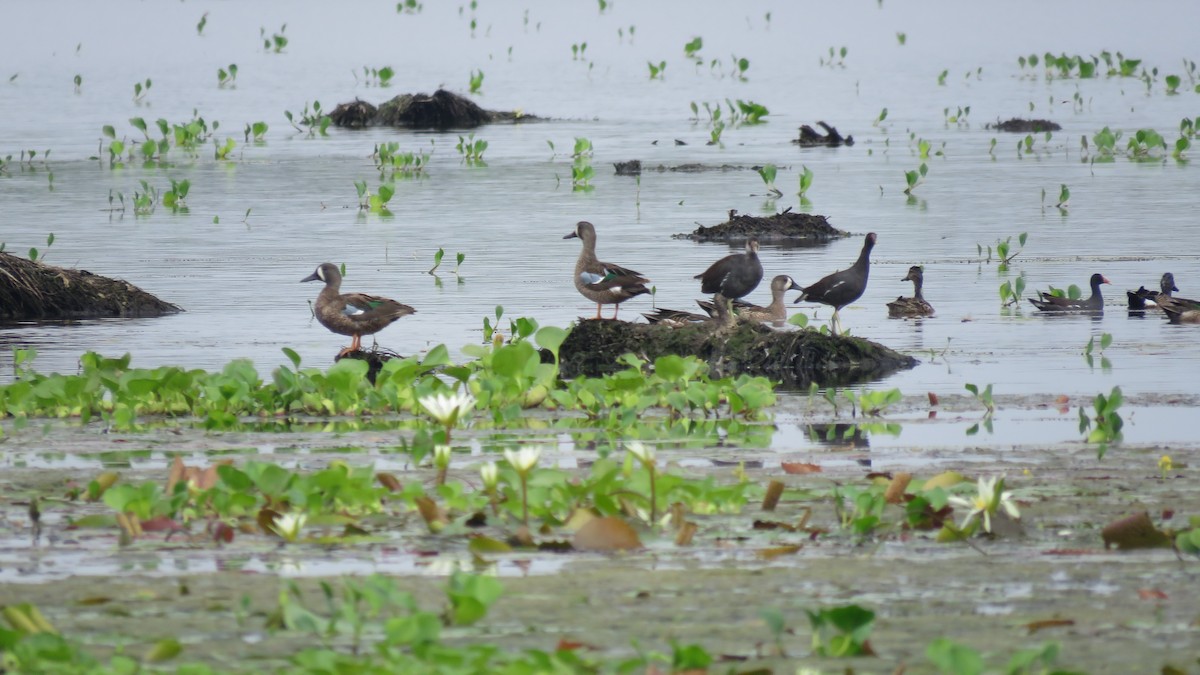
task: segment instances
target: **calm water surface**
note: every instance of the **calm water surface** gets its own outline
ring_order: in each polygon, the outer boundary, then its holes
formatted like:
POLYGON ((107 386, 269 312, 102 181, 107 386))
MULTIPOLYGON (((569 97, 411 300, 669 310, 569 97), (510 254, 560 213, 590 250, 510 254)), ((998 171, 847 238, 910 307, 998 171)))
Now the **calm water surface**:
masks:
MULTIPOLYGON (((0 359, 17 347, 38 349, 40 370, 73 371, 80 352, 133 353, 136 365, 218 368, 233 358, 252 358, 264 375, 285 360, 279 348, 290 345, 311 365, 325 366, 345 340, 314 323, 307 306, 319 288, 297 282, 325 260, 348 265, 345 288, 394 297, 419 310, 378 335, 381 344, 405 354, 480 340, 482 320, 502 304, 506 315, 562 326, 594 310, 569 283, 579 242, 561 240, 581 218, 597 224, 600 256, 651 276, 660 306, 689 308, 699 293, 694 276, 730 249, 671 239, 671 235, 724 221, 729 209, 760 214, 798 206, 797 177, 803 165, 815 171, 810 210, 859 236, 818 248, 762 250, 767 276, 786 272, 805 285, 853 261, 866 231, 879 233, 869 289, 842 317, 849 330, 922 358, 923 365, 875 385, 911 392, 960 391, 965 382, 994 383, 997 393, 1095 393, 1119 384, 1128 392, 1194 392, 1198 332, 1151 316, 1131 318, 1123 311, 1124 292, 1174 271, 1183 296, 1200 297, 1195 164, 1174 162, 1089 164, 1080 157, 1080 139, 1108 126, 1125 134, 1153 127, 1173 144, 1181 118, 1200 113, 1183 61, 1196 58, 1194 35, 1200 4, 1183 2, 1143 2, 1155 30, 1132 30, 1128 5, 1114 2, 1010 2, 1002 6, 952 2, 735 3, 619 2, 600 15, 595 2, 480 3, 472 35, 469 8, 430 2, 419 15, 397 15, 393 3, 362 3, 335 10, 284 3, 9 2, 4 10, 10 30, 0 86, 0 154, 15 157, 0 178, 0 241, 21 255, 55 233, 48 262, 124 278, 188 310, 173 318, 0 328, 0 359), (290 128, 283 114, 318 99, 326 109, 357 97, 373 102, 442 85, 462 92, 475 68, 485 72, 481 106, 525 110, 551 121, 474 130, 489 143, 485 166, 465 167, 454 148, 458 133, 331 129, 327 138, 309 138, 290 128), (132 141, 141 137, 127 119, 188 121, 195 111, 239 143, 233 161, 217 162, 206 147, 192 160, 173 148, 170 167, 111 167, 95 159, 106 123, 132 141), (996 288, 1023 272, 1029 290, 1084 283, 1095 270, 1111 278, 1104 317, 1041 317, 1030 305, 1002 310, 996 288), (368 155, 384 141, 434 153, 426 178, 398 181, 390 218, 358 212, 354 180, 380 181, 368 155), (1044 69, 1019 68, 1017 56, 1048 51, 1088 56, 1106 49, 1139 59, 1159 73, 1149 87, 1138 78, 1046 79, 1044 69), (767 124, 725 130, 722 146, 706 146, 708 125, 691 120, 689 102, 755 100, 771 110, 767 124), (146 218, 107 212, 110 189, 132 195, 143 180, 164 191, 172 178, 192 181, 186 214, 161 208, 146 218), (648 164, 778 165, 782 198, 770 202, 754 170, 646 174, 639 180, 612 175, 611 162, 631 159, 648 164), (912 288, 900 279, 912 263, 926 265, 926 294, 939 316, 925 321, 888 321, 884 304, 912 288), (1019 136, 988 131, 984 124, 1015 116, 1047 117, 1064 125, 1049 141, 1038 134, 1032 154, 1018 155, 1019 136), (799 125, 820 119, 855 137, 853 148, 801 150, 789 143, 799 125), (1025 231, 1030 238, 1008 277, 978 260, 976 246, 1025 231), (572 192, 569 151, 577 136, 595 144, 593 192, 572 192), (903 172, 918 167, 917 137, 933 144, 926 183, 906 202, 903 172), (1111 369, 1089 367, 1081 353, 1090 336, 1112 333, 1111 369), (283 54, 264 53, 258 29, 276 33, 284 23, 290 42, 283 54), (387 89, 368 85, 361 69, 391 65, 398 73, 387 89), (242 127, 261 119, 271 125, 264 144, 243 144, 242 127), (697 35, 704 39, 700 66, 683 57, 683 44, 697 35), (216 70, 237 63, 236 87, 218 88, 216 70), (439 246, 448 252, 440 279, 425 274, 439 246), (821 66, 829 47, 848 47, 843 66, 821 66), (965 124, 946 123, 943 108, 971 107, 965 124), (1052 207, 1062 183, 1072 190, 1068 215, 1052 207), (731 76, 732 54, 750 60, 745 82, 731 76), (50 161, 19 165, 18 154, 51 149, 50 161), (1183 74, 1182 94, 1168 97, 1162 76, 1183 74), (666 79, 649 81, 646 61, 664 61, 666 79), (132 101, 133 83, 154 82, 143 103, 132 101), (466 254, 459 281, 450 271, 456 252, 466 254), (572 60, 571 45, 585 42, 585 59, 572 60), (208 12, 202 36, 195 24, 208 12)), ((624 304, 623 318, 652 308, 645 296, 624 304)), ((765 284, 751 298, 766 303, 765 284)))

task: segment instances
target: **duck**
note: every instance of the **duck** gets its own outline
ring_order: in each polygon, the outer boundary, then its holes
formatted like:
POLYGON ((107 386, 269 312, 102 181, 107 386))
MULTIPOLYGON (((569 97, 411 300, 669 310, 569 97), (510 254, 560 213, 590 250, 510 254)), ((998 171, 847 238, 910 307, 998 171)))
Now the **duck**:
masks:
POLYGON ((1090 278, 1091 296, 1085 299, 1071 299, 1067 297, 1053 295, 1047 292, 1039 292, 1040 298, 1029 298, 1030 302, 1041 311, 1054 312, 1094 312, 1099 313, 1103 312, 1104 304, 1100 288, 1101 284, 1111 284, 1109 280, 1100 273, 1095 273, 1090 278))
POLYGON ((839 326, 839 311, 862 296, 866 288, 869 276, 869 256, 878 239, 876 233, 867 233, 859 257, 851 267, 828 275, 810 286, 801 289, 802 293, 794 302, 808 301, 820 303, 834 307, 834 312, 831 321, 831 330, 837 335, 839 326))
POLYGON ((923 266, 912 266, 905 277, 900 281, 912 281, 914 286, 914 296, 910 298, 898 297, 896 301, 887 303, 890 318, 917 317, 933 317, 935 312, 931 305, 922 296, 923 274, 923 266))
MULTIPOLYGON (((1142 310, 1146 309, 1146 300, 1154 301, 1158 293, 1149 290, 1142 286, 1137 291, 1127 291, 1128 301, 1128 308, 1131 310, 1142 310)), ((1160 282, 1161 294, 1170 297, 1172 292, 1180 290, 1175 285, 1175 281, 1172 273, 1168 272, 1162 275, 1160 282)))
POLYGON ((1162 293, 1155 298, 1155 303, 1162 308, 1170 323, 1175 324, 1187 323, 1200 324, 1200 302, 1183 298, 1178 298, 1162 293))
MULTIPOLYGON (((741 301, 733 301, 732 306, 735 317, 741 320, 762 323, 774 323, 781 324, 788 319, 784 295, 788 290, 801 290, 800 286, 788 275, 777 275, 772 280, 770 286, 773 301, 765 307, 755 305, 741 301)), ((716 317, 717 305, 710 301, 698 299, 697 304, 711 317, 716 317)))
POLYGON ((675 328, 706 324, 714 321, 716 315, 705 315, 679 310, 663 308, 657 308, 653 312, 641 314, 652 324, 660 324, 675 328))
POLYGON ((763 277, 764 271, 758 255, 759 243, 755 237, 747 240, 744 253, 728 255, 713 263, 703 272, 692 277, 701 281, 701 293, 713 294, 713 303, 723 302, 732 317, 732 302, 749 294, 758 286, 763 277))
POLYGON ((573 231, 562 239, 579 238, 583 246, 574 271, 574 286, 586 298, 597 304, 596 319, 601 319, 601 305, 614 304, 613 320, 617 318, 620 303, 639 295, 651 293, 646 284, 651 281, 638 272, 614 264, 599 261, 595 255, 596 234, 594 225, 586 221, 579 221, 573 231))
POLYGON ((317 297, 314 313, 319 323, 332 332, 353 337, 351 345, 342 349, 338 355, 339 359, 351 353, 361 350, 361 339, 363 335, 371 335, 377 333, 398 319, 416 312, 414 308, 387 298, 358 293, 340 294, 342 278, 339 267, 329 262, 320 264, 312 274, 302 279, 300 282, 323 281, 325 285, 317 297))

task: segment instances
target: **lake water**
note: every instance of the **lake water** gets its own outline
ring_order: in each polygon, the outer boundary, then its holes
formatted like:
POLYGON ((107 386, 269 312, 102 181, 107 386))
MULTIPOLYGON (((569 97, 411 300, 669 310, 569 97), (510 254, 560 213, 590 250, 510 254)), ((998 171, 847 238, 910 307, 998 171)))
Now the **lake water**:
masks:
MULTIPOLYGON (((80 352, 133 353, 135 365, 218 368, 233 358, 251 358, 265 376, 294 347, 309 365, 325 365, 346 341, 312 321, 308 307, 319 288, 297 282, 325 260, 348 266, 344 289, 393 297, 419 310, 378 335, 379 343, 404 354, 481 340, 482 319, 503 304, 506 318, 531 316, 544 325, 564 325, 595 310, 570 284, 579 242, 561 240, 581 218, 597 224, 600 258, 639 270, 654 280, 657 306, 691 308, 700 290, 692 277, 730 249, 670 237, 725 220, 730 209, 757 214, 798 206, 797 181, 802 165, 815 172, 809 209, 859 236, 819 248, 762 248, 767 277, 786 272, 804 285, 853 262, 866 232, 878 232, 869 290, 841 316, 850 331, 920 357, 923 364, 870 386, 955 393, 967 382, 994 384, 997 393, 1093 394, 1119 384, 1128 392, 1195 393, 1191 364, 1200 354, 1195 328, 1168 325, 1160 316, 1128 317, 1123 294, 1172 270, 1184 297, 1200 297, 1200 233, 1196 231, 1197 166, 1174 161, 1090 163, 1081 158, 1080 141, 1107 127, 1124 132, 1119 147, 1139 128, 1153 128, 1173 145, 1181 118, 1200 115, 1200 101, 1183 61, 1194 58, 1200 3, 1145 3, 1087 2, 638 3, 620 0, 602 14, 595 2, 485 2, 477 8, 428 1, 418 15, 397 14, 392 3, 354 3, 334 8, 284 3, 7 2, 6 56, 0 68, 0 154, 14 157, 0 177, 0 241, 20 256, 36 245, 51 263, 124 278, 188 310, 170 318, 0 328, 0 358, 11 363, 11 348, 37 348, 39 370, 73 371, 80 352), (521 109, 550 121, 474 129, 488 143, 484 166, 465 166, 455 149, 457 133, 331 129, 325 138, 295 132, 283 115, 317 99, 326 110, 357 97, 378 103, 399 93, 466 88, 473 69, 486 73, 478 103, 490 109, 521 109), (208 144, 194 160, 172 148, 166 168, 98 161, 106 123, 128 140, 141 139, 128 118, 188 122, 194 111, 238 143, 230 161, 216 161, 208 144), (1111 279, 1104 317, 1043 317, 1027 303, 1002 310, 996 288, 1023 272, 1028 290, 1079 285, 1097 270, 1111 279), (371 150, 387 140, 406 150, 433 150, 426 178, 398 181, 390 218, 358 211, 354 180, 379 186, 371 150), (1097 55, 1107 48, 1159 70, 1149 86, 1139 78, 1047 79, 1044 67, 1020 68, 1017 57, 1034 53, 1097 55), (770 108, 766 124, 726 129, 720 146, 707 146, 708 124, 692 120, 689 103, 750 100, 770 108), (186 214, 162 207, 145 217, 108 212, 110 189, 132 197, 143 179, 160 191, 183 177, 192 181, 186 214), (613 175, 612 162, 632 159, 645 164, 778 165, 782 197, 772 202, 754 170, 643 174, 640 181, 613 175), (888 320, 884 303, 912 292, 902 278, 910 264, 925 264, 926 294, 939 316, 925 321, 888 320), (1016 116, 1048 118, 1064 126, 1049 139, 1036 135, 1032 154, 1016 152, 1022 136, 985 129, 987 123, 1016 116), (803 150, 790 143, 800 126, 820 119, 855 137, 854 147, 803 150), (1026 232, 1030 238, 1008 276, 979 261, 976 246, 1026 232), (572 191, 570 152, 576 136, 595 144, 593 191, 572 191), (918 168, 917 138, 933 144, 926 182, 906 201, 903 172, 918 168), (1089 366, 1081 353, 1089 338, 1111 332, 1110 369, 1089 366), (289 45, 279 54, 264 51, 259 28, 269 36, 284 26, 289 45), (363 66, 396 69, 389 88, 369 84, 363 66), (270 126, 262 144, 244 144, 242 128, 259 120, 270 126), (236 86, 218 87, 217 68, 238 64, 236 86), (683 44, 702 36, 701 64, 685 59, 683 44), (426 273, 439 246, 447 252, 439 280, 426 273), (943 110, 971 106, 965 123, 947 123, 943 110), (821 65, 829 49, 846 46, 844 65, 821 65), (1068 214, 1054 208, 1061 183, 1072 191, 1068 214), (734 55, 750 60, 744 81, 732 75, 734 55), (651 81, 646 63, 666 60, 665 77, 651 81), (1166 95, 1166 74, 1183 76, 1179 95, 1166 95), (153 82, 143 101, 133 101, 134 82, 153 82), (451 270, 457 252, 465 253, 460 283, 451 270), (39 151, 32 164, 17 161, 21 150, 39 151), (586 43, 583 59, 573 59, 571 46, 586 43)), ((624 319, 651 309, 650 297, 623 304, 624 319)), ((750 299, 768 302, 765 283, 750 299)))

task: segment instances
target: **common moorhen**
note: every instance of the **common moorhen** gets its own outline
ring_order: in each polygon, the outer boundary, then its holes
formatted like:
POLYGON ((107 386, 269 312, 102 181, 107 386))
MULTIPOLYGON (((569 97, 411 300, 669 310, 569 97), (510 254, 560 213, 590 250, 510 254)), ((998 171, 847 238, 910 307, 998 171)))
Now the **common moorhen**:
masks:
POLYGON ((614 264, 599 261, 595 255, 596 235, 594 226, 585 220, 576 224, 576 230, 562 239, 581 238, 583 247, 574 269, 574 285, 583 296, 597 304, 596 319, 600 318, 601 306, 605 304, 614 304, 613 320, 617 318, 620 303, 633 297, 651 292, 645 285, 649 280, 637 272, 614 264))
POLYGON ((759 244, 758 239, 752 238, 746 242, 746 251, 741 254, 733 254, 716 261, 704 272, 693 277, 701 280, 701 292, 714 295, 713 302, 726 302, 728 307, 732 301, 746 296, 758 286, 763 276, 763 268, 758 256, 759 244))
MULTIPOLYGON (((1127 291, 1128 301, 1128 308, 1131 310, 1142 310, 1146 309, 1146 300, 1154 301, 1158 293, 1141 286, 1137 291, 1127 291)), ((1173 274, 1169 272, 1162 274, 1160 282, 1161 294, 1170 297, 1172 292, 1180 290, 1175 285, 1173 274)))
POLYGON ((1104 304, 1100 289, 1101 284, 1111 284, 1109 280, 1099 273, 1095 273, 1090 277, 1091 296, 1085 299, 1073 299, 1063 296, 1056 296, 1046 292, 1039 292, 1040 298, 1029 298, 1030 302, 1041 311, 1054 312, 1093 312, 1098 313, 1103 312, 1104 304))
POLYGON ((340 295, 341 274, 339 268, 331 263, 322 263, 314 272, 300 282, 319 280, 325 283, 316 300, 314 313, 319 323, 334 333, 352 337, 352 344, 339 352, 339 357, 361 350, 361 336, 377 333, 400 318, 415 313, 416 309, 387 298, 357 293, 340 295))
MULTIPOLYGON (((788 275, 777 275, 772 280, 770 285, 772 296, 772 301, 766 308, 741 301, 733 301, 733 309, 735 317, 741 320, 765 323, 781 323, 787 320, 787 312, 783 294, 790 290, 801 290, 800 286, 788 275)), ((716 316, 716 305, 710 301, 700 300, 696 303, 711 316, 716 316)))
POLYGON ((935 313, 931 305, 922 296, 923 274, 923 266, 912 266, 905 277, 900 281, 912 281, 914 285, 914 296, 910 298, 898 297, 896 301, 888 303, 889 317, 894 318, 917 317, 932 317, 935 313))
POLYGON ((802 293, 794 302, 809 301, 821 303, 834 307, 834 313, 831 319, 831 328, 836 335, 838 331, 838 314, 841 309, 861 297, 867 285, 869 274, 869 255, 876 242, 876 233, 868 233, 859 256, 855 263, 849 268, 830 274, 809 287, 801 289, 802 293))

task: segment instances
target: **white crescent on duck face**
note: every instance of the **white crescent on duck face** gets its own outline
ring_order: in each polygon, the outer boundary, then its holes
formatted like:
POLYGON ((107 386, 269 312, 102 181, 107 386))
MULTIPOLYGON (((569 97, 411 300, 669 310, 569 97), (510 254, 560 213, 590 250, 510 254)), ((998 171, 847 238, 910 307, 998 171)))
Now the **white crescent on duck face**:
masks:
POLYGON ((637 272, 618 265, 599 261, 595 254, 596 234, 594 226, 586 221, 580 221, 573 232, 562 238, 579 238, 582 243, 582 250, 575 266, 574 285, 581 295, 597 304, 596 319, 600 318, 601 305, 610 304, 615 306, 613 317, 615 319, 619 310, 619 304, 638 295, 650 293, 646 285, 650 280, 637 272))
POLYGON ((314 313, 319 323, 332 332, 353 337, 351 345, 341 350, 339 356, 361 350, 361 336, 376 333, 400 318, 416 312, 412 307, 387 298, 359 293, 341 294, 340 289, 342 278, 339 268, 331 263, 323 263, 310 275, 300 282, 323 280, 325 285, 318 295, 314 308, 314 313))

